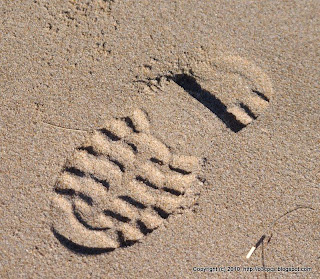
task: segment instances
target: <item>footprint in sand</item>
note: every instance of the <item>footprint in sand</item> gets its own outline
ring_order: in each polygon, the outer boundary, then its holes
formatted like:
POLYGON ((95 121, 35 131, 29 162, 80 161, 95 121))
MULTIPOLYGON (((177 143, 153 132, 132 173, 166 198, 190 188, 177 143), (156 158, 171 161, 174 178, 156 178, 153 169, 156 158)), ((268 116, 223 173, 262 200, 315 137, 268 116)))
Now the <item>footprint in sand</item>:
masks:
MULTIPOLYGON (((138 109, 129 116, 122 118, 114 118, 102 128, 91 133, 84 144, 75 150, 72 156, 67 162, 55 186, 55 195, 53 202, 57 216, 53 222, 52 231, 62 244, 76 252, 94 254, 111 251, 117 248, 129 246, 137 242, 163 224, 170 216, 191 208, 196 204, 203 182, 199 177, 202 163, 199 158, 172 153, 168 147, 150 133, 150 123, 146 113, 138 109)), ((270 81, 264 72, 252 63, 239 57, 232 56, 205 63, 199 63, 195 69, 157 78, 156 91, 161 87, 162 79, 174 82, 213 113, 232 131, 236 133, 255 120, 268 106, 273 93, 270 81), (228 92, 229 83, 235 83, 228 92)))
POLYGON ((195 203, 202 184, 198 176, 200 171, 200 161, 196 157, 173 154, 167 146, 150 133, 147 115, 141 110, 135 110, 131 116, 110 121, 101 129, 94 131, 83 145, 77 149, 68 161, 55 186, 56 195, 53 200, 53 205, 59 217, 55 219, 52 230, 61 243, 73 250, 85 253, 99 253, 113 250, 117 248, 132 245, 157 228, 171 215, 192 207, 195 203))

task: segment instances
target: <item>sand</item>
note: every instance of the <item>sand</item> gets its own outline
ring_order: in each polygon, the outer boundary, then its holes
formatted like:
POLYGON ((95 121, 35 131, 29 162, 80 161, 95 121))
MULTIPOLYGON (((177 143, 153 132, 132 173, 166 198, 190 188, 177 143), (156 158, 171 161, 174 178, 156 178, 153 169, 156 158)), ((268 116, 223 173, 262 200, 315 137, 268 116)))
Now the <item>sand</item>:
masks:
POLYGON ((319 98, 319 1, 132 1, 2 1, 0 5, 0 159, 0 278, 316 278, 320 277, 320 253, 319 98), (250 257, 246 257, 251 248, 256 246, 250 257), (145 227, 136 227, 142 220, 145 227))

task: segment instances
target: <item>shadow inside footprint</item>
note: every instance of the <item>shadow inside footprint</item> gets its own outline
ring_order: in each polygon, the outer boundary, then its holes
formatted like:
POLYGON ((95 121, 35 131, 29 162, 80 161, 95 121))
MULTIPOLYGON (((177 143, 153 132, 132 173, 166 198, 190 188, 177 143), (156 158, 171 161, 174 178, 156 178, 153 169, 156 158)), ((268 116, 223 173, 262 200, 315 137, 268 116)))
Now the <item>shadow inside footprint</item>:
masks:
POLYGON ((197 100, 206 107, 217 116, 220 120, 224 122, 227 127, 236 133, 246 126, 244 124, 237 120, 235 116, 231 113, 227 111, 227 106, 223 104, 221 100, 217 98, 214 94, 202 88, 200 84, 196 80, 193 76, 186 74, 177 74, 168 78, 174 81, 178 85, 184 89, 188 94, 197 100))

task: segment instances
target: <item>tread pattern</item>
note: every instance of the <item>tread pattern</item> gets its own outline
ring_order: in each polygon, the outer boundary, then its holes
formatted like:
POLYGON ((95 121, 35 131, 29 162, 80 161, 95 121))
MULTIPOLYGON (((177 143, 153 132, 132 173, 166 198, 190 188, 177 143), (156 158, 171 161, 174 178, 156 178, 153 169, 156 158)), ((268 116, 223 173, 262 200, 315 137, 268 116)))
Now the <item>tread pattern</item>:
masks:
MULTIPOLYGON (((245 85, 239 93, 234 96, 235 99, 231 103, 227 102, 227 112, 234 116, 236 121, 241 122, 240 126, 245 127, 258 118, 269 105, 269 103, 274 93, 272 87, 270 79, 263 70, 252 62, 239 56, 225 56, 214 60, 209 63, 213 70, 221 71, 227 73, 235 78, 239 78, 245 80, 245 85)), ((217 96, 222 99, 223 99, 223 96, 217 96)))
POLYGON ((156 229, 170 216, 192 206, 195 202, 202 184, 198 177, 200 170, 200 163, 197 157, 173 154, 166 145, 150 134, 150 124, 146 114, 141 110, 135 110, 131 116, 123 118, 114 118, 106 123, 103 128, 92 132, 85 143, 75 150, 72 157, 66 162, 65 167, 55 185, 55 196, 53 200, 53 205, 59 216, 54 222, 52 228, 59 240, 71 243, 80 249, 87 249, 108 250, 131 245, 156 229))
POLYGON ((264 71, 252 62, 238 56, 227 56, 214 59, 208 58, 208 62, 200 62, 192 67, 188 66, 180 72, 175 73, 171 72, 167 75, 160 76, 146 82, 150 89, 155 91, 163 86, 164 81, 172 81, 182 88, 188 94, 218 117, 218 119, 224 123, 227 128, 236 133, 246 127, 260 116, 268 107, 274 93, 273 92, 271 81, 264 71), (157 82, 157 87, 151 81, 157 82))

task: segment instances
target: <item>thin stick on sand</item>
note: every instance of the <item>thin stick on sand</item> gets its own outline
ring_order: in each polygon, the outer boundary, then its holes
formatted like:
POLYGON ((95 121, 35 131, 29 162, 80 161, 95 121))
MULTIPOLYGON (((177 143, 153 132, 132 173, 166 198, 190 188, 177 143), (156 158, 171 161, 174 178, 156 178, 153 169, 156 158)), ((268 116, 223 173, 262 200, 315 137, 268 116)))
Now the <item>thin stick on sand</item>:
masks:
POLYGON ((248 259, 249 259, 255 250, 255 249, 259 247, 263 241, 265 239, 266 235, 263 235, 255 245, 255 246, 252 247, 246 257, 248 259))
POLYGON ((249 259, 256 249, 261 245, 264 240, 266 236, 266 235, 270 235, 269 240, 268 238, 267 244, 269 243, 273 234, 272 232, 274 228, 280 219, 289 214, 299 209, 308 209, 313 210, 315 209, 309 206, 297 206, 297 207, 291 210, 290 210, 283 214, 274 221, 271 224, 271 228, 268 230, 272 233, 268 234, 264 234, 254 246, 252 246, 250 250, 246 256, 246 259, 249 259))

